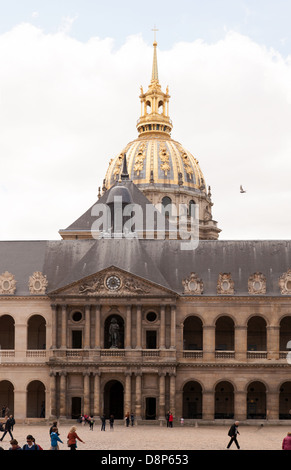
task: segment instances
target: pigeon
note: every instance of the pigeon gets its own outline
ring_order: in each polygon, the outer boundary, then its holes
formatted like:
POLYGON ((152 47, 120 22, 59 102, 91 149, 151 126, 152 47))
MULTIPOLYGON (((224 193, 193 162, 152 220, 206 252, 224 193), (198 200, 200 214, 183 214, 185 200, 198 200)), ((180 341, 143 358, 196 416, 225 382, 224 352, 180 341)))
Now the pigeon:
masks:
POLYGON ((246 190, 243 189, 242 185, 240 185, 240 193, 246 193, 246 190))

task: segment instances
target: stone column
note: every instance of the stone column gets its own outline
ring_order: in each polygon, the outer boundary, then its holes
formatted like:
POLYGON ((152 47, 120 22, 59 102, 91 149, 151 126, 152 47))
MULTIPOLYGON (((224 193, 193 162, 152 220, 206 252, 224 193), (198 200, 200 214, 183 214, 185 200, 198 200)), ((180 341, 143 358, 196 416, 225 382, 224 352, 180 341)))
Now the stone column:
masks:
POLYGON ((171 307, 171 346, 170 344, 171 349, 176 349, 176 307, 177 306, 173 305, 171 307))
POLYGON ((128 305, 126 310, 126 314, 125 337, 125 348, 127 349, 131 349, 132 345, 131 347, 131 305, 128 305))
POLYGON ((234 395, 234 416, 235 420, 242 421, 246 419, 247 419, 247 392, 245 391, 236 391, 234 395))
POLYGON ((52 312, 52 344, 51 349, 56 349, 57 347, 57 306, 56 304, 52 304, 51 306, 52 312))
POLYGON ((66 416, 66 395, 67 397, 66 390, 66 379, 67 373, 63 371, 61 372, 60 373, 60 418, 65 418, 66 416))
POLYGON ((84 349, 90 349, 90 305, 86 305, 85 308, 85 323, 84 340, 84 349))
POLYGON ((101 307, 100 305, 96 305, 95 316, 95 347, 96 349, 100 349, 101 345, 100 341, 101 327, 101 307))
POLYGON ((84 393, 84 406, 83 413, 87 415, 89 415, 91 414, 90 405, 90 374, 89 372, 85 372, 83 373, 84 381, 84 387, 83 385, 84 393))
POLYGON ((95 374, 94 372, 94 416, 95 418, 99 418, 100 416, 100 380, 101 374, 100 372, 96 372, 95 374))
POLYGON ((56 397, 56 382, 57 376, 56 372, 52 371, 50 373, 50 419, 56 418, 57 416, 57 411, 56 406, 57 408, 56 397))
POLYGON ((245 361, 247 356, 247 326, 236 326, 235 329, 235 359, 239 360, 240 361, 245 361))
POLYGON ((203 415, 202 416, 204 420, 213 420, 214 418, 214 401, 215 393, 212 389, 211 391, 204 391, 203 394, 203 398, 202 411, 203 415))
POLYGON ((165 349, 165 306, 163 305, 161 305, 160 310, 160 349, 165 349))
POLYGON ((213 361, 215 358, 215 326, 213 325, 204 325, 203 328, 203 360, 207 362, 208 361, 213 361))
POLYGON ((270 359, 279 359, 280 339, 279 341, 280 333, 280 327, 278 324, 277 326, 271 325, 272 326, 267 326, 267 358, 270 359))
POLYGON ((131 413, 131 372, 125 372, 125 384, 124 403, 124 414, 128 413, 127 412, 131 413))
POLYGON ((141 330, 142 326, 141 313, 141 306, 139 305, 138 304, 137 308, 136 333, 136 349, 141 349, 141 330))
POLYGON ((142 389, 142 374, 141 372, 137 372, 135 373, 136 379, 136 402, 135 411, 136 421, 142 420, 141 419, 141 409, 142 389))
POLYGON ((166 373, 164 372, 159 372, 159 419, 160 421, 164 421, 165 419, 165 381, 166 373))
POLYGON ((278 391, 273 391, 273 390, 266 393, 266 416, 267 420, 279 420, 279 402, 280 392, 278 391))
POLYGON ((61 349, 66 349, 67 347, 67 305, 62 305, 62 310, 61 314, 62 314, 61 333, 61 349))
POLYGON ((173 416, 174 418, 176 414, 175 404, 176 402, 176 375, 173 371, 173 373, 170 373, 170 411, 172 412, 173 416))

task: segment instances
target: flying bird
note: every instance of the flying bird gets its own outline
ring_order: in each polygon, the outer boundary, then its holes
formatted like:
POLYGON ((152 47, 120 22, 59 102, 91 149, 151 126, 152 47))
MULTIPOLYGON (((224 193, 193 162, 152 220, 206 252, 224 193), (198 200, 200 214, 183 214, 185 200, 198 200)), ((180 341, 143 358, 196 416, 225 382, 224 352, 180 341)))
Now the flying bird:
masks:
POLYGON ((246 193, 246 190, 243 189, 242 185, 240 185, 240 193, 246 193))

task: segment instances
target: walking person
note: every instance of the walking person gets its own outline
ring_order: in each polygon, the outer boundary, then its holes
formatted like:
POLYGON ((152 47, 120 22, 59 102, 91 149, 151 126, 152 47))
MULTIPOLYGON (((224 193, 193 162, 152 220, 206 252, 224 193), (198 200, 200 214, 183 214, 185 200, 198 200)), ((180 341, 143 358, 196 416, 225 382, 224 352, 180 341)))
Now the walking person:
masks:
POLYGON ((10 417, 8 417, 5 423, 4 432, 1 438, 0 437, 0 441, 3 441, 4 437, 8 432, 10 436, 12 440, 13 438, 13 436, 11 430, 12 425, 13 427, 13 422, 10 417))
POLYGON ((101 431, 105 431, 106 423, 106 418, 104 414, 101 416, 101 431))
MULTIPOLYGON (((49 434, 50 436, 53 431, 53 428, 57 428, 57 420, 56 422, 55 420, 49 430, 49 434)), ((57 434, 58 435, 59 435, 58 430, 58 428, 56 432, 57 434)))
POLYGON ((282 444, 282 450, 291 450, 291 432, 288 432, 286 437, 283 439, 282 444))
POLYGON ((127 412, 125 418, 126 426, 129 427, 129 420, 130 422, 129 412, 127 412))
POLYGON ((51 446, 50 450, 59 450, 59 447, 58 442, 64 443, 63 442, 60 438, 57 432, 57 428, 55 426, 52 430, 52 432, 50 434, 51 442, 51 446))
POLYGON ((109 419, 110 429, 111 430, 113 430, 114 426, 114 415, 111 414, 109 419))
POLYGON ((134 415, 132 412, 130 416, 131 422, 131 426, 134 426, 134 415))
POLYGON ((89 427, 90 425, 89 430, 92 430, 93 432, 94 421, 93 417, 89 416, 88 420, 89 422, 89 427))
POLYGON ((77 435, 75 426, 73 426, 69 432, 67 437, 68 441, 67 442, 68 446, 72 451, 77 449, 77 440, 85 444, 85 442, 77 435))
POLYGON ((172 429, 173 425, 173 415, 170 411, 169 416, 169 425, 172 429))
POLYGON ((168 411, 166 415, 167 428, 168 426, 169 428, 169 421, 170 411, 168 411))
POLYGON ((237 435, 240 434, 238 430, 239 423, 240 422, 236 421, 235 422, 230 428, 228 434, 231 438, 227 446, 227 450, 231 446, 234 441, 238 449, 240 449, 240 448, 239 444, 237 440, 237 435))

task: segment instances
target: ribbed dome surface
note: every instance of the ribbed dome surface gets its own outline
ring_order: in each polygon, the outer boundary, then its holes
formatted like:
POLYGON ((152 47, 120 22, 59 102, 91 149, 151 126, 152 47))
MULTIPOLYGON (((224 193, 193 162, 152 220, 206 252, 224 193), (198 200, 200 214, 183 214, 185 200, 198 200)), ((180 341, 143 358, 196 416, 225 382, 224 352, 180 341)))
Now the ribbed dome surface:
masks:
POLYGON ((124 152, 126 155, 129 178, 141 189, 147 187, 153 183, 156 187, 160 186, 164 188, 184 188, 188 190, 199 191, 206 189, 206 184, 197 159, 188 151, 183 148, 179 143, 171 139, 171 137, 166 138, 156 135, 136 139, 127 145, 119 155, 111 160, 106 174, 105 181, 106 188, 109 189, 119 178, 122 171, 123 159, 124 152))

